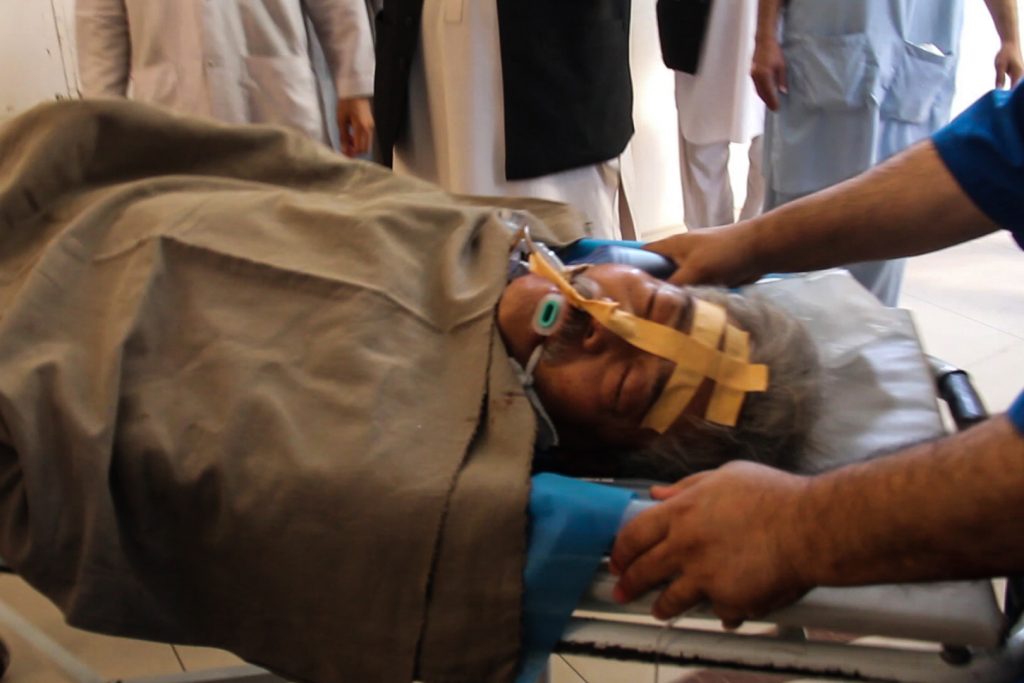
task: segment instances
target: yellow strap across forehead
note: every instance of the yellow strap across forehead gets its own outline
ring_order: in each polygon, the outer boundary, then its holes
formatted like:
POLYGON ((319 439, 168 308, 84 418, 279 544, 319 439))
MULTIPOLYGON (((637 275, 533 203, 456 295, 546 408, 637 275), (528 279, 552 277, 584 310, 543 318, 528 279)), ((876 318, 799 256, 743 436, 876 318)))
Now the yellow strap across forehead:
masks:
POLYGON ((596 321, 637 348, 675 363, 675 367, 661 395, 644 418, 642 426, 664 433, 690 403, 705 378, 713 380, 715 387, 704 418, 728 426, 735 426, 746 392, 766 390, 768 383, 768 368, 762 364, 749 364, 749 334, 726 322, 726 313, 721 307, 702 300, 695 300, 692 331, 688 334, 674 328, 647 320, 621 310, 617 302, 590 299, 583 296, 545 259, 534 253, 529 258, 530 271, 554 283, 570 304, 585 311, 596 321), (724 331, 725 351, 717 350, 724 331))

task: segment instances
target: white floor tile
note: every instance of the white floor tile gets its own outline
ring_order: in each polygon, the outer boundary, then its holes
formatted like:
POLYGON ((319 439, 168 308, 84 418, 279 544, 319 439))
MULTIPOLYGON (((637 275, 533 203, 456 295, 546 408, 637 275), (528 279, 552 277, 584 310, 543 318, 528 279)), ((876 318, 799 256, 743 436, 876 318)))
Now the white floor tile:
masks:
MULTIPOLYGON (((163 675, 183 671, 170 645, 96 635, 67 626, 56 607, 18 578, 11 575, 1 575, 0 580, 0 600, 57 642, 101 677, 111 680, 120 678, 163 675)), ((14 633, 3 627, 0 632, 11 653, 11 667, 4 679, 4 683, 52 683, 63 680, 51 664, 14 633)))
POLYGON ((1024 284, 1020 276, 1024 255, 1006 231, 999 231, 983 238, 934 253, 920 256, 909 260, 903 288, 903 293, 1024 340, 1024 284))
POLYGON ((1004 411, 1024 386, 1024 284, 1020 277, 1024 254, 1006 231, 999 231, 984 238, 909 260, 900 304, 912 312, 926 351, 960 367, 969 373, 990 412, 1004 411))
POLYGON ((553 655, 550 661, 549 678, 548 683, 588 683, 566 660, 562 655, 553 655))
MULTIPOLYGON (((588 683, 655 683, 656 668, 652 665, 639 663, 600 659, 580 656, 565 656, 565 662, 588 683)), ((657 673, 657 683, 676 683, 688 670, 679 667, 665 666, 659 666, 657 673)))
MULTIPOLYGON (((706 669, 665 665, 656 666, 652 664, 606 660, 590 657, 565 655, 564 659, 573 672, 584 679, 588 683, 798 683, 809 681, 823 681, 830 680, 824 678, 800 679, 788 674, 755 673, 726 669, 706 669)), ((555 679, 550 683, 577 683, 574 679, 555 679)))
POLYGON ((185 670, 191 672, 211 669, 224 668, 244 665, 245 662, 233 654, 227 651, 210 648, 177 645, 173 647, 185 670))
POLYGON ((1024 388, 1024 341, 1020 341, 974 364, 968 369, 973 381, 990 413, 1004 412, 1024 388))
POLYGON ((925 352, 944 360, 968 371, 977 363, 1023 340, 1016 336, 927 301, 905 292, 901 300, 901 307, 910 310, 925 352))

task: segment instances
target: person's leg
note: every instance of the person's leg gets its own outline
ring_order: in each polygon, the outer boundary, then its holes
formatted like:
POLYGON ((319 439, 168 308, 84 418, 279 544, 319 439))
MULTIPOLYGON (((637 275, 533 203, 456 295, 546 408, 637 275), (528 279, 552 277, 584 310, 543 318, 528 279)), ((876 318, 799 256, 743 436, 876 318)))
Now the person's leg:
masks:
POLYGON ((873 261, 853 264, 846 267, 858 282, 867 289, 886 306, 893 307, 897 305, 906 259, 901 259, 881 261, 873 261))
POLYGON ((680 153, 680 169, 683 198, 684 222, 689 229, 702 228, 731 223, 735 220, 732 190, 728 174, 729 142, 724 142, 701 145, 689 142, 680 135, 679 143, 680 153))
POLYGON ((760 214, 764 207, 766 195, 766 182, 762 170, 764 154, 763 145, 763 135, 758 135, 751 140, 748 151, 749 167, 747 178, 747 194, 739 218, 741 220, 745 220, 760 214))

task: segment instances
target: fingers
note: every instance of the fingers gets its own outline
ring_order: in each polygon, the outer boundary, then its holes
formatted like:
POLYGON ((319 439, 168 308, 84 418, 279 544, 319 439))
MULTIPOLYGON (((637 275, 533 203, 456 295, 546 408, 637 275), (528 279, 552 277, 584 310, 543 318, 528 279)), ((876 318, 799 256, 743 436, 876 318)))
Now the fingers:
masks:
POLYGON ((998 89, 1002 88, 1006 80, 1007 70, 1006 61, 999 55, 996 60, 995 63, 996 78, 995 76, 995 88, 998 89))
POLYGON ((1018 60, 1012 60, 1007 69, 1007 74, 1010 80, 1009 87, 1013 89, 1021 79, 1022 75, 1024 75, 1024 63, 1018 60))
POLYGON ((770 111, 777 111, 779 104, 775 89, 775 82, 771 74, 759 69, 752 73, 752 77, 755 87, 757 93, 770 111))
POLYGON ((667 533, 669 521, 667 511, 661 506, 656 506, 641 513, 621 529, 614 544, 610 558, 610 568, 613 573, 621 576, 627 571, 636 559, 664 539, 667 533))
POLYGON ((627 602, 645 594, 658 586, 676 578, 680 573, 677 567, 681 566, 680 557, 669 546, 667 542, 662 541, 635 559, 633 563, 621 573, 614 590, 614 598, 620 602, 627 602))
POLYGON ((643 245, 643 249, 671 258, 673 257, 673 243, 676 236, 670 236, 643 245))
POLYGON ((699 588, 687 576, 681 576, 672 582, 657 598, 652 608, 652 614, 655 618, 663 620, 670 619, 683 613, 700 603, 705 597, 699 588))
POLYGON ((697 483, 711 472, 707 471, 685 477, 670 485, 655 485, 651 487, 650 492, 652 497, 656 500, 665 500, 678 494, 697 483))
POLYGON ((339 98, 337 105, 337 118, 340 136, 340 140, 343 153, 349 156, 355 156, 367 152, 370 148, 375 127, 375 123, 368 98, 355 97, 357 98, 339 98))
POLYGON ((740 618, 724 618, 719 615, 723 627, 728 630, 734 630, 739 628, 744 622, 744 620, 740 618))
POLYGON ((348 116, 339 117, 339 125, 340 145, 343 153, 347 156, 353 156, 356 145, 352 130, 350 126, 348 116))
POLYGON ((669 283, 678 286, 682 286, 702 283, 702 279, 703 275, 692 267, 692 261, 688 253, 682 252, 670 252, 662 254, 674 260, 676 264, 676 270, 665 280, 669 283))
POLYGON ((774 75, 778 91, 784 94, 788 94, 788 82, 787 71, 784 63, 781 63, 776 66, 774 75))
POLYGON ((372 127, 367 126, 365 122, 360 122, 353 125, 353 155, 357 155, 362 154, 368 151, 372 134, 372 127))
POLYGON ((660 254, 669 258, 676 262, 677 268, 668 279, 671 284, 680 285, 693 284, 692 279, 687 269, 684 268, 679 256, 680 249, 677 246, 680 235, 665 238, 644 245, 644 249, 660 254))

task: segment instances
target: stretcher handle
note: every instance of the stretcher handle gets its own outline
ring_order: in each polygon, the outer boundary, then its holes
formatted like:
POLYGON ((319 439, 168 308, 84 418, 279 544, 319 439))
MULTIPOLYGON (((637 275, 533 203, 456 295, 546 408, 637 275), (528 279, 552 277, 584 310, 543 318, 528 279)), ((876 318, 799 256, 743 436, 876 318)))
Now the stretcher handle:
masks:
POLYGON ((963 430, 988 418, 988 412, 972 383, 969 375, 964 371, 940 359, 928 357, 933 371, 939 396, 946 402, 952 417, 958 429, 963 430))

